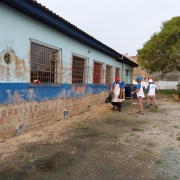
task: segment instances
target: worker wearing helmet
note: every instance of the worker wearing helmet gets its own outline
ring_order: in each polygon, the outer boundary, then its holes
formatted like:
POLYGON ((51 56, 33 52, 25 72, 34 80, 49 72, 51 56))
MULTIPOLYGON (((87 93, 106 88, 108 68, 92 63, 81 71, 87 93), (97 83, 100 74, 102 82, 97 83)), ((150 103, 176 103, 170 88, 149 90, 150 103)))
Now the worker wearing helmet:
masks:
POLYGON ((113 92, 113 95, 119 97, 117 98, 122 97, 122 86, 120 82, 120 78, 119 77, 115 77, 115 82, 113 82, 111 88, 111 92, 113 92))
POLYGON ((135 90, 130 93, 132 94, 136 93, 137 94, 138 106, 139 109, 137 113, 144 114, 143 104, 142 104, 144 96, 145 97, 143 89, 143 86, 141 82, 142 81, 142 77, 140 76, 139 75, 136 79, 136 80, 138 84, 136 90, 135 90))
POLYGON ((152 78, 149 77, 148 79, 148 83, 150 79, 152 80, 152 84, 155 84, 152 79, 152 78))
POLYGON ((108 96, 105 101, 105 103, 108 103, 112 101, 115 96, 117 98, 122 97, 122 87, 120 81, 119 83, 120 79, 119 77, 115 77, 115 81, 112 83, 110 92, 108 96))
POLYGON ((156 102, 156 96, 155 98, 156 91, 156 87, 154 83, 153 85, 153 81, 154 80, 150 79, 148 80, 149 84, 147 87, 147 109, 150 105, 151 100, 156 109, 158 108, 156 102))

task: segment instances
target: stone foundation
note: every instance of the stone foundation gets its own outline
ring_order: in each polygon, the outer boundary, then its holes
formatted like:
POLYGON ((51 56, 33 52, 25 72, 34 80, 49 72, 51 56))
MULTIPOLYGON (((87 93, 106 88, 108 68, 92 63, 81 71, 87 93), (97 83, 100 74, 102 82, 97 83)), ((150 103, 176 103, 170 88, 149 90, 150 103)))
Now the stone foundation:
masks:
POLYGON ((18 134, 23 133, 37 127, 48 124, 48 122, 51 122, 56 120, 60 120, 67 117, 64 117, 64 111, 68 111, 68 117, 72 116, 88 110, 90 108, 88 107, 93 107, 104 103, 106 98, 108 94, 109 93, 105 91, 95 95, 90 95, 79 98, 61 98, 39 102, 34 101, 19 103, 20 104, 4 105, 0 105, 0 138, 5 138, 17 135, 18 134))

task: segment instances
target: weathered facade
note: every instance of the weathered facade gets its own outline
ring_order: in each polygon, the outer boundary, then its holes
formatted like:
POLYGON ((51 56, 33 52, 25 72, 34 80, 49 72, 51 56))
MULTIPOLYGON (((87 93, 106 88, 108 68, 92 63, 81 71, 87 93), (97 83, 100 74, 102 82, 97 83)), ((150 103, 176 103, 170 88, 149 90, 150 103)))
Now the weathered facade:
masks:
POLYGON ((32 128, 52 120, 56 120, 84 111, 93 106, 103 103, 110 85, 114 79, 115 75, 118 76, 127 83, 132 83, 133 77, 132 78, 133 67, 137 67, 136 63, 132 62, 127 58, 92 37, 55 14, 51 11, 35 1, 29 0, 0 0, 0 20, 2 29, 0 35, 0 105, 0 136, 8 136, 32 128), (39 80, 40 84, 33 83, 35 80, 39 80))

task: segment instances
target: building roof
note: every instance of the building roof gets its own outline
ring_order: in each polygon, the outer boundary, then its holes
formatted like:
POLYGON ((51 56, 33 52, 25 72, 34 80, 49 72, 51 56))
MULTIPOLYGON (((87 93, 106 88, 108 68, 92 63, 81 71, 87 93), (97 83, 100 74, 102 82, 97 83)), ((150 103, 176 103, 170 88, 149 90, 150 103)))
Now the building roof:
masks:
POLYGON ((0 2, 1 2, 25 14, 49 26, 73 38, 87 45, 104 53, 116 59, 117 61, 125 63, 130 65, 134 67, 138 67, 138 64, 135 63, 130 60, 125 56, 124 56, 96 39, 88 34, 69 22, 64 19, 47 8, 36 1, 34 0, 0 0, 0 2))

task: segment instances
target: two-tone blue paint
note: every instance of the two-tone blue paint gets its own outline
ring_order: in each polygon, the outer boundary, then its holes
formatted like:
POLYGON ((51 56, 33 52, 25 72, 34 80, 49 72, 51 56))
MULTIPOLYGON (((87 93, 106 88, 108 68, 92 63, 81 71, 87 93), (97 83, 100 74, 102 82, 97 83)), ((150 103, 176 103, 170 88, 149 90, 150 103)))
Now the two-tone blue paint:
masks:
POLYGON ((108 91, 108 87, 105 85, 82 84, 68 84, 52 85, 38 84, 40 85, 35 84, 23 83, 0 83, 0 104, 13 104, 22 102, 35 101, 41 102, 41 101, 54 99, 55 98, 77 98, 89 95, 102 93, 100 92, 104 91, 108 91))

